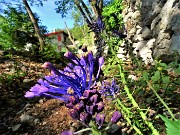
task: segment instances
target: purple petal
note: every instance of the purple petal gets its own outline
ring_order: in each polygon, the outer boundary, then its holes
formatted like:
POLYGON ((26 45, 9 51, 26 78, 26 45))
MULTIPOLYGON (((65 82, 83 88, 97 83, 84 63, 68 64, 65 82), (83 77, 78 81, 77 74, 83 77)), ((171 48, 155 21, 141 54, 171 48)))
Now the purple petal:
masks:
POLYGON ((84 109, 84 102, 82 101, 78 103, 72 108, 74 109, 78 111, 78 112, 82 112, 84 109))
POLYGON ((39 96, 46 92, 48 92, 49 89, 47 87, 37 84, 35 86, 31 87, 31 89, 30 90, 26 92, 25 97, 30 98, 37 96, 39 96))
POLYGON ((105 120, 105 114, 99 114, 99 112, 96 116, 96 123, 99 127, 100 128, 101 128, 105 120))
POLYGON ((100 102, 96 104, 97 106, 97 111, 99 112, 103 111, 104 107, 104 102, 100 101, 102 102, 100 102))
POLYGON ((88 125, 92 117, 92 115, 91 114, 82 112, 81 114, 80 112, 80 120, 84 123, 88 125))
POLYGON ((25 97, 28 98, 32 98, 36 96, 39 96, 37 95, 33 92, 28 91, 25 93, 25 97))
POLYGON ((111 117, 111 122, 116 123, 119 121, 122 116, 122 115, 119 111, 115 111, 113 114, 112 119, 111 117))
POLYGON ((70 102, 66 104, 66 107, 72 109, 73 109, 74 105, 74 104, 71 103, 73 102, 70 102))
POLYGON ((73 135, 73 132, 69 131, 64 131, 60 134, 63 135, 73 135))
POLYGON ((71 52, 67 52, 63 55, 66 57, 73 60, 76 60, 76 56, 71 52))
POLYGON ((83 94, 83 97, 89 98, 91 93, 91 90, 85 90, 83 94))
POLYGON ((86 105, 86 111, 92 115, 94 115, 96 111, 96 105, 92 105, 90 106, 86 105))
POLYGON ((88 56, 88 62, 93 62, 93 58, 94 60, 93 55, 92 51, 90 51, 87 56, 88 56))
POLYGON ((99 67, 101 67, 104 63, 104 59, 105 58, 101 57, 99 59, 99 67))
POLYGON ((70 111, 69 109, 69 114, 74 120, 78 120, 79 118, 79 114, 77 110, 71 109, 70 111))
POLYGON ((97 95, 99 94, 95 94, 91 96, 89 100, 90 101, 95 104, 101 100, 101 98, 97 95))

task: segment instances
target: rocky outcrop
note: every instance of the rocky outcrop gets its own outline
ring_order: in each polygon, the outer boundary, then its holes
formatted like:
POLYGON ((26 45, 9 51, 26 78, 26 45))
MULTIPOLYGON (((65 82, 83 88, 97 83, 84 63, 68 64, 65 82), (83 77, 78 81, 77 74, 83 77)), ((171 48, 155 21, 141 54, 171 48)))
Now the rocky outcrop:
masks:
POLYGON ((134 48, 134 53, 139 53, 142 58, 146 61, 146 63, 154 61, 153 60, 153 58, 158 57, 164 54, 171 54, 175 51, 179 52, 180 54, 180 1, 178 0, 125 0, 125 8, 123 12, 123 15, 128 37, 127 37, 129 41, 135 49, 134 48))

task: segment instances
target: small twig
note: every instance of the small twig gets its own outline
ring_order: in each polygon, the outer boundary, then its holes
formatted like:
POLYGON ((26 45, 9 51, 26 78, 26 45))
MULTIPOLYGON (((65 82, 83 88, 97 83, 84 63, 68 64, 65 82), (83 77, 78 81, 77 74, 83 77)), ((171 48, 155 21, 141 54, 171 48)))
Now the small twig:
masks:
POLYGON ((65 26, 69 36, 69 38, 73 44, 75 47, 76 45, 72 36, 71 35, 66 23, 67 22, 63 22, 65 23, 65 26))

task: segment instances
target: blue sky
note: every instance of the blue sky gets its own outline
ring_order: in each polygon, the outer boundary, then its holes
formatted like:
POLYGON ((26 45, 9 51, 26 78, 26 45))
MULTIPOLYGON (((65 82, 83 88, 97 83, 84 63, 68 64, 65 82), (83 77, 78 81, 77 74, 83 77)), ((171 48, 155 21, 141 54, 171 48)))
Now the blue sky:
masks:
POLYGON ((54 3, 55 0, 48 0, 43 3, 43 7, 39 6, 39 7, 35 5, 31 6, 32 11, 37 13, 40 18, 43 25, 47 26, 48 31, 50 31, 50 32, 57 28, 64 29, 65 29, 65 25, 64 22, 66 22, 66 23, 68 27, 68 28, 72 28, 73 26, 73 20, 71 16, 71 14, 67 15, 67 17, 63 18, 61 18, 61 15, 57 13, 56 14, 55 8, 57 7, 54 3))

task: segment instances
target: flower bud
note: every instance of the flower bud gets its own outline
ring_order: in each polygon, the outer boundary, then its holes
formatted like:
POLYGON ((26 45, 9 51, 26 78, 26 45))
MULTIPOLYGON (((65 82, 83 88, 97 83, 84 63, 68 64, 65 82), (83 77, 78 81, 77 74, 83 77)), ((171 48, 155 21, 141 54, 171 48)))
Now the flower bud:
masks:
POLYGON ((95 109, 96 105, 92 105, 90 106, 86 105, 86 111, 92 115, 94 115, 96 110, 96 107, 95 109))
POLYGON ((115 111, 113 114, 112 119, 111 117, 111 122, 116 123, 119 121, 122 115, 119 111, 115 111))
POLYGON ((83 94, 83 97, 89 98, 91 93, 91 90, 85 90, 83 94))
POLYGON ((73 132, 69 131, 64 131, 60 134, 63 135, 73 135, 73 132))
POLYGON ((76 56, 71 52, 67 52, 63 55, 66 57, 73 60, 76 60, 76 56))
POLYGON ((89 100, 92 101, 90 102, 95 104, 101 100, 101 98, 96 94, 94 95, 92 95, 89 100))
POLYGON ((103 111, 104 107, 104 103, 101 101, 95 105, 97 105, 97 111, 99 112, 103 111))
POLYGON ((83 112, 81 113, 80 114, 80 120, 84 123, 88 125, 92 117, 92 115, 88 113, 83 112))
POLYGON ((69 115, 75 120, 78 120, 79 118, 79 114, 77 110, 72 109, 69 111, 69 115))
POLYGON ((82 112, 84 109, 84 102, 82 101, 78 103, 72 108, 74 109, 78 111, 78 112, 82 112))
POLYGON ((105 114, 99 114, 99 112, 96 116, 96 123, 99 127, 100 128, 101 128, 104 122, 105 118, 105 114))

